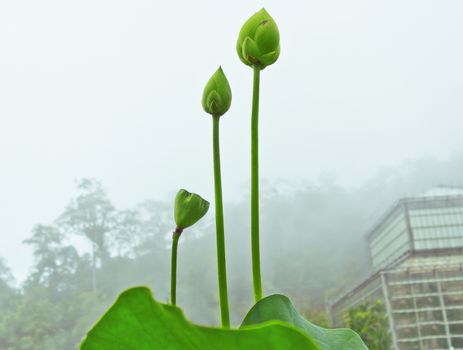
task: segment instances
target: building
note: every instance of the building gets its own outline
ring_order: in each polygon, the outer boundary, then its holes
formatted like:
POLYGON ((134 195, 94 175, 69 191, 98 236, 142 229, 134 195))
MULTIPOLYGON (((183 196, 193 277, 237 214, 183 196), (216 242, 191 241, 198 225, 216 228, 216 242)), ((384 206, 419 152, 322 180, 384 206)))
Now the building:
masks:
POLYGON ((463 189, 445 188, 435 188, 421 196, 401 199, 373 228, 367 235, 373 272, 368 278, 334 301, 329 306, 332 319, 336 326, 342 325, 342 318, 345 312, 351 308, 369 301, 382 300, 389 323, 389 328, 394 348, 398 350, 445 349, 463 349, 463 189))

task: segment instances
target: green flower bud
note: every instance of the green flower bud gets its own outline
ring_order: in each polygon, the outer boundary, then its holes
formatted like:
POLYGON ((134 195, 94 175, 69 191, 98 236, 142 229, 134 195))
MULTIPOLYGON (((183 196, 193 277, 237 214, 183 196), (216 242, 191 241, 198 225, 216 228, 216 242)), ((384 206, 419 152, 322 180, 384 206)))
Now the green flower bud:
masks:
POLYGON ((211 115, 220 116, 226 113, 230 107, 232 98, 232 94, 230 86, 226 77, 221 67, 220 66, 214 74, 209 80, 204 89, 202 99, 202 105, 204 110, 211 115))
POLYGON ((278 59, 280 52, 280 40, 278 27, 273 19, 264 8, 263 8, 246 21, 240 31, 236 47, 239 58, 246 65, 263 69, 267 66, 272 64, 278 59))
POLYGON ((209 202, 205 200, 200 196, 196 194, 189 192, 181 188, 177 194, 175 200, 175 207, 174 214, 175 220, 177 227, 176 231, 180 231, 193 225, 203 217, 207 212, 209 208, 209 202))

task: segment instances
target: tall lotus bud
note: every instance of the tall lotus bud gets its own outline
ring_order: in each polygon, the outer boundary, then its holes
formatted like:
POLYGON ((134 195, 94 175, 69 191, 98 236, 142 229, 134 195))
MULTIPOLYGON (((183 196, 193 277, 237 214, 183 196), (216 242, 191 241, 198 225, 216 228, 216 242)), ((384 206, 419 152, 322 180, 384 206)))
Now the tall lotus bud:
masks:
POLYGON ((278 59, 280 52, 280 39, 278 27, 273 19, 264 8, 263 8, 247 20, 241 29, 239 35, 236 48, 239 57, 242 62, 249 66, 263 69, 267 66, 272 64, 278 59))
POLYGON ((207 201, 197 194, 191 193, 181 188, 177 194, 175 200, 175 208, 174 212, 175 220, 177 227, 177 231, 180 231, 193 225, 203 217, 207 212, 209 208, 209 202, 207 201))
POLYGON ((228 81, 221 67, 218 68, 218 69, 209 80, 204 89, 202 99, 202 105, 204 110, 208 113, 215 116, 220 116, 226 113, 231 106, 232 94, 230 86, 228 81))

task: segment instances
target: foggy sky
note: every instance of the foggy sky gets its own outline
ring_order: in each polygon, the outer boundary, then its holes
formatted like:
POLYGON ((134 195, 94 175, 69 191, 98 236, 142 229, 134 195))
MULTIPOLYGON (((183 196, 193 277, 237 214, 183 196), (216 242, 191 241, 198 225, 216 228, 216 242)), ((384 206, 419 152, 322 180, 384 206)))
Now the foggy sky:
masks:
POLYGON ((73 195, 75 178, 94 177, 101 179, 118 207, 127 207, 146 198, 168 199, 181 186, 212 199, 211 119, 201 110, 200 97, 205 83, 218 66, 222 65, 233 90, 233 105, 221 122, 222 171, 225 201, 236 201, 246 195, 250 176, 249 137, 252 72, 237 59, 235 44, 238 32, 244 21, 263 6, 273 15, 281 31, 281 56, 277 63, 262 72, 260 132, 261 150, 261 176, 272 183, 334 182, 347 187, 361 187, 385 168, 394 169, 416 159, 431 157, 444 161, 462 149, 463 105, 463 2, 459 1, 290 1, 197 1, 193 2, 129 1, 89 1, 69 2, 44 0, 40 1, 2 1, 0 5, 0 252, 19 278, 25 277, 30 261, 30 251, 21 244, 35 223, 52 221, 73 195))

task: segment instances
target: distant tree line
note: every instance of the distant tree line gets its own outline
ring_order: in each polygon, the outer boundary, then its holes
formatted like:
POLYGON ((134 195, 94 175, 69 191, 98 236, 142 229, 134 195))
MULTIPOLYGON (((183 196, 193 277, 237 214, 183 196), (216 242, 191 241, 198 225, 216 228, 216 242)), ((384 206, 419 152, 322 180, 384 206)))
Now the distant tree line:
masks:
MULTIPOLYGON (((74 349, 86 332, 123 289, 136 285, 149 285, 158 300, 167 301, 169 293, 169 270, 171 235, 173 227, 173 202, 147 200, 127 209, 117 209, 107 195, 101 183, 92 179, 83 179, 77 183, 77 194, 51 224, 37 224, 23 243, 30 247, 33 255, 33 264, 26 280, 16 287, 12 275, 4 261, 0 260, 0 349, 11 350, 69 350, 74 349)), ((349 287, 368 272, 367 255, 362 236, 372 222, 365 219, 365 212, 380 200, 377 189, 352 192, 333 185, 318 187, 309 186, 283 192, 267 185, 263 187, 262 210, 262 259, 264 295, 281 292, 288 295, 309 319, 322 326, 329 324, 325 309, 326 301, 336 296, 342 288, 349 287)), ((208 215, 200 224, 185 235, 179 247, 177 303, 184 309, 188 318, 203 324, 218 324, 218 312, 214 223, 212 215, 208 215)), ((238 325, 253 302, 251 277, 249 211, 246 200, 225 204, 225 222, 230 302, 233 306, 232 323, 238 325)))
POLYGON ((95 180, 84 179, 78 183, 79 193, 51 225, 36 225, 32 230, 32 235, 23 242, 31 247, 34 259, 33 267, 28 277, 19 289, 12 288, 13 277, 4 262, 0 259, 0 349, 5 350, 20 350, 39 349, 55 350, 75 349, 85 332, 98 316, 111 302, 120 290, 134 284, 144 284, 153 285, 156 277, 162 279, 156 266, 165 265, 167 243, 163 236, 170 228, 165 216, 168 206, 164 203, 149 201, 142 203, 132 210, 116 210, 108 198, 100 183, 95 180), (83 236, 87 241, 91 249, 79 253, 79 248, 72 244, 72 238, 77 235, 83 236))

